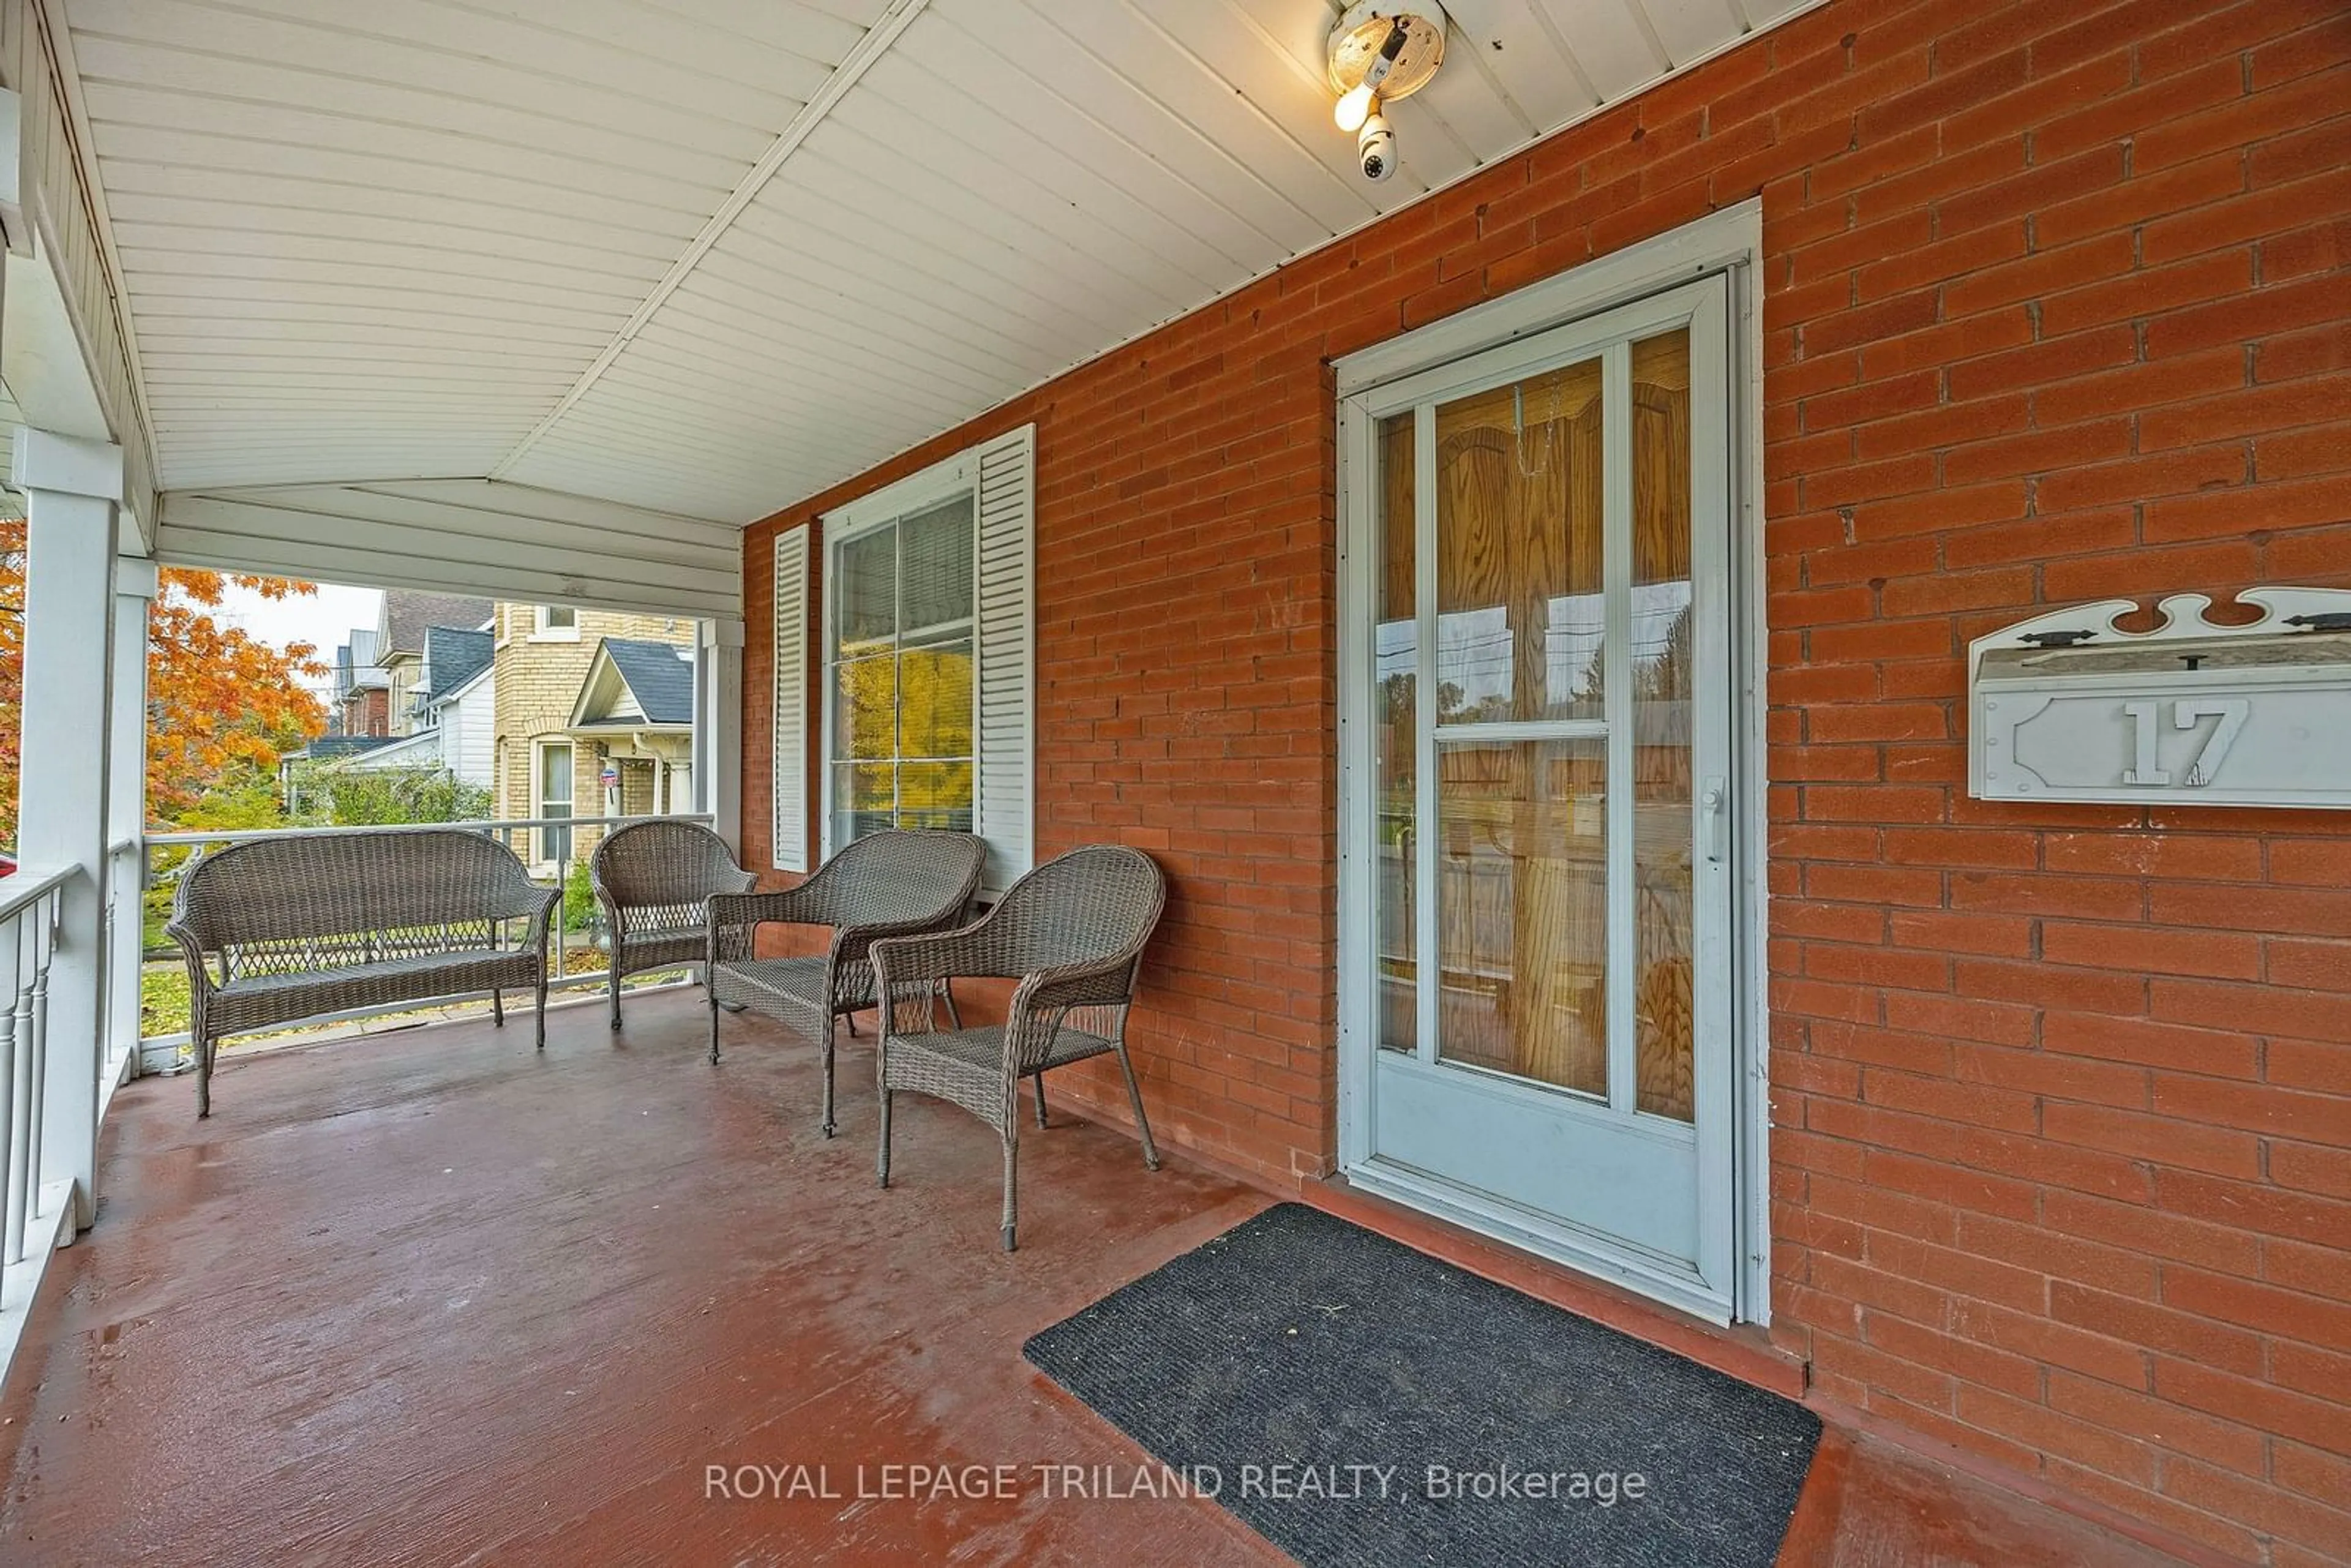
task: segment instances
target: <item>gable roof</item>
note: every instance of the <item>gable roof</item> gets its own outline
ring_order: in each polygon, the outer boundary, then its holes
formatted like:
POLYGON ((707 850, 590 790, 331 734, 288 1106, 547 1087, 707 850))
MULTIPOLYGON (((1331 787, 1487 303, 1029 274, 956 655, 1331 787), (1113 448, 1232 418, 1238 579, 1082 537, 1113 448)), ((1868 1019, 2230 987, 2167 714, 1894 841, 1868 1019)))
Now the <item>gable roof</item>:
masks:
POLYGON ((496 639, 490 632, 437 625, 425 629, 424 679, 415 694, 422 701, 453 695, 493 663, 496 639))
POLYGON ((681 644, 607 637, 601 640, 582 685, 572 716, 574 728, 608 725, 614 727, 684 727, 693 723, 693 669, 690 648, 681 644), (610 692, 612 685, 601 679, 610 670, 629 702, 606 702, 603 713, 592 712, 601 685, 610 692), (621 710, 631 703, 638 712, 632 715, 621 710))
POLYGON ((379 656, 379 632, 373 628, 354 628, 350 634, 351 680, 345 691, 384 686, 388 682, 379 656))
POLYGON ((493 615, 492 600, 402 589, 386 590, 379 626, 382 640, 381 657, 400 653, 423 653, 431 628, 473 629, 483 626, 493 615))

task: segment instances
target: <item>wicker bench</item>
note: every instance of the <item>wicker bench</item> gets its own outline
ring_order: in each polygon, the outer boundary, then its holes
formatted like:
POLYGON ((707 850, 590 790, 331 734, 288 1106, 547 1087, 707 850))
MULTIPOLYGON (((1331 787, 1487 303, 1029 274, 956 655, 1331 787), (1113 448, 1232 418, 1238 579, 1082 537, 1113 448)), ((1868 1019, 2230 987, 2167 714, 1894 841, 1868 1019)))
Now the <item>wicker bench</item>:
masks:
POLYGON ((206 854, 183 874, 168 931, 188 958, 199 1116, 210 1114, 209 1082, 220 1039, 338 1011, 489 991, 497 1022, 504 1024, 503 988, 529 988, 536 992, 538 1045, 544 1047, 549 925, 560 892, 535 884, 511 850, 472 831, 431 830, 336 832, 256 841, 206 854))

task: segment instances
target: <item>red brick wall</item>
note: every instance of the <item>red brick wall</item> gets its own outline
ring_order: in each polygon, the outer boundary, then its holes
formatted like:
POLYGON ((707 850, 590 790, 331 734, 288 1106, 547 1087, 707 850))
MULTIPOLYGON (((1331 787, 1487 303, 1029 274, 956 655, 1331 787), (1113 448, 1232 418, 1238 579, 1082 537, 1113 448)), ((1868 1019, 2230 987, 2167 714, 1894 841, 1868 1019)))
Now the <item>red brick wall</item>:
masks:
POLYGON ((766 842, 768 550, 773 530, 1011 424, 1039 423, 1040 850, 1116 838, 1159 854, 1174 893, 1136 1029, 1153 1113, 1169 1141, 1280 1181, 1327 1169, 1333 1146, 1333 426, 1328 360, 1761 192, 1765 210, 1775 1337, 1811 1359, 1821 1392, 2243 1557, 2300 1563, 2351 1545, 2351 821, 2322 813, 2023 807, 1972 801, 1964 792, 1961 653, 1968 638, 2047 604, 2279 581, 2351 586, 2351 26, 2341 5, 1842 0, 1083 368, 893 465, 754 529, 747 543, 747 840, 766 842))
POLYGON ((389 735, 389 696, 387 691, 380 686, 354 692, 344 700, 344 735, 364 737, 381 737, 389 735))

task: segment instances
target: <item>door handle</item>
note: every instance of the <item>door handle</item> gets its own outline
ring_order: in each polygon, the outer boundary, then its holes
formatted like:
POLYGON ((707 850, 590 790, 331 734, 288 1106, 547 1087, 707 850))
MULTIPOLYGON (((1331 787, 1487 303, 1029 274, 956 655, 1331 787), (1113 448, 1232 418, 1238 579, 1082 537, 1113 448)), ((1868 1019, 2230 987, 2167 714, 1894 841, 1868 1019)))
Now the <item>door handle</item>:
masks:
POLYGON ((1729 822, 1727 784, 1721 776, 1710 776, 1707 780, 1700 800, 1705 818, 1706 858, 1709 863, 1722 864, 1727 855, 1729 822))

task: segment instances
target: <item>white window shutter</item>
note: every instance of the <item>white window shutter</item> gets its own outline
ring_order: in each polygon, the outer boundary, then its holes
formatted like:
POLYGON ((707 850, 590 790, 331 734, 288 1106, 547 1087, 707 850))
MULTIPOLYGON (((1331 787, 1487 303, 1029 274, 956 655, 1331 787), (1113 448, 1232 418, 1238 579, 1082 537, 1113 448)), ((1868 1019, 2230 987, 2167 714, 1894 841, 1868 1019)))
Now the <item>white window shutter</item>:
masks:
POLYGON ((1034 424, 988 443, 979 453, 977 554, 977 765, 976 829, 989 845, 985 883, 991 891, 1002 891, 1029 869, 1033 861, 1035 685, 1034 537, 1034 424))
POLYGON ((811 529, 804 524, 780 534, 776 542, 774 585, 772 775, 772 862, 776 870, 799 873, 809 870, 809 800, 808 797, 809 700, 808 640, 811 529))

